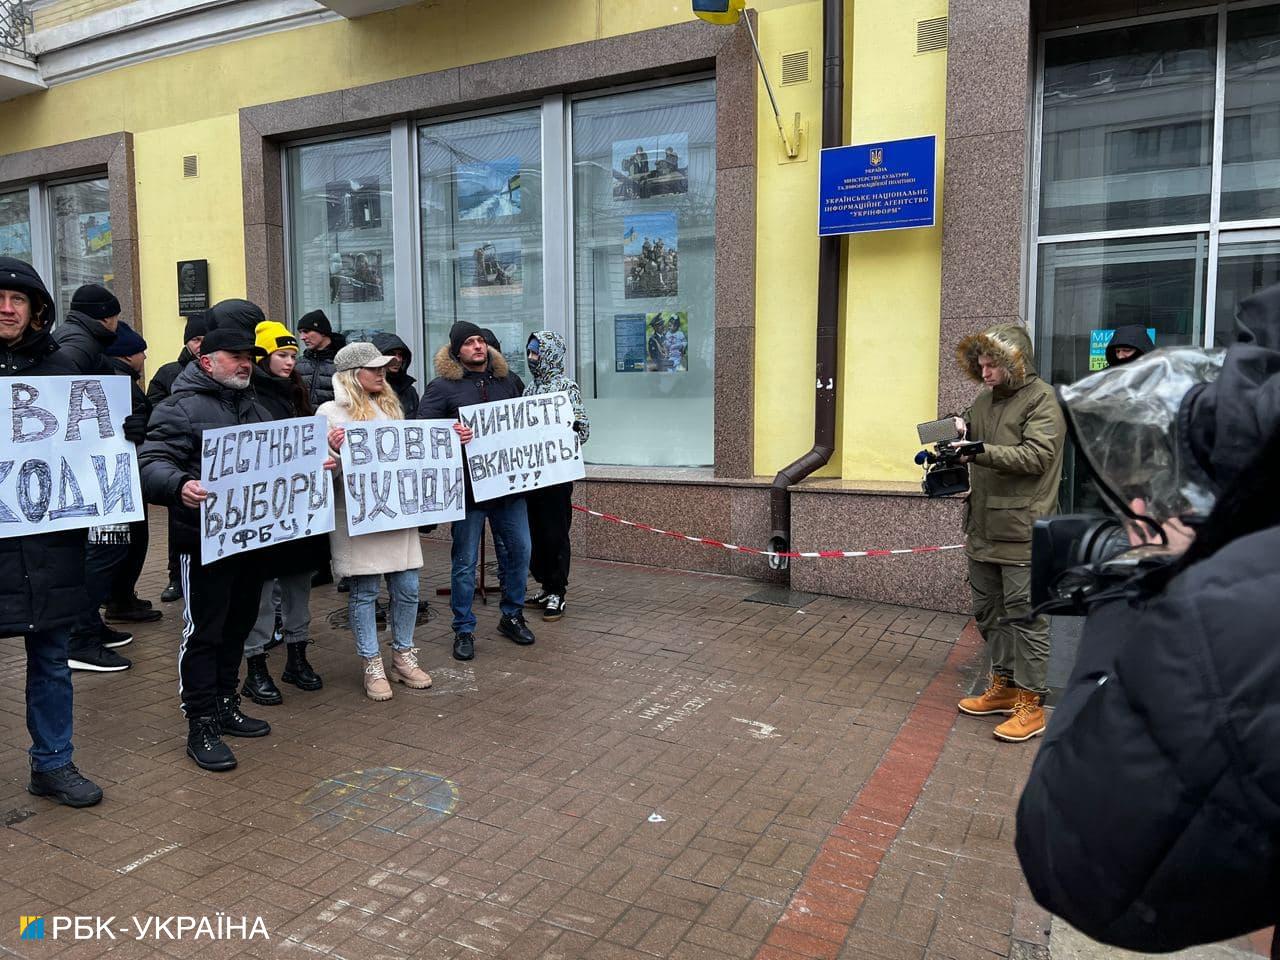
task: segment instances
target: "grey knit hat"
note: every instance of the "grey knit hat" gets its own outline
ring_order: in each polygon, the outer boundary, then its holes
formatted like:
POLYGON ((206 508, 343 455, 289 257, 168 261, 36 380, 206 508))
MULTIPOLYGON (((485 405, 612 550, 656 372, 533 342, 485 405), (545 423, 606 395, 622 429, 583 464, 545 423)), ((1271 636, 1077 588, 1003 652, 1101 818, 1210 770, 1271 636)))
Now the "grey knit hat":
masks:
POLYGON ((392 357, 383 355, 373 344, 366 342, 356 342, 347 345, 338 351, 334 359, 336 372, 340 372, 362 368, 380 368, 391 362, 392 357))

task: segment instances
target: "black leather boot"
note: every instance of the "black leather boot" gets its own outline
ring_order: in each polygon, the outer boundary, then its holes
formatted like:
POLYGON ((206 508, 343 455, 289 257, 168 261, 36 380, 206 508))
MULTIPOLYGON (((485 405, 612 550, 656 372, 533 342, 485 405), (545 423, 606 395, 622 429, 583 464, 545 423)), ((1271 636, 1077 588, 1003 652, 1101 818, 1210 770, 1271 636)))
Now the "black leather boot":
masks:
POLYGON ((220 695, 217 699, 217 717, 222 734, 243 737, 262 737, 270 734, 270 726, 268 722, 246 716, 239 709, 240 697, 233 695, 220 695))
POLYGON ((287 663, 281 678, 283 682, 290 683, 306 691, 312 691, 321 689, 323 685, 322 678, 317 674, 309 663, 306 654, 306 648, 310 641, 304 640, 287 644, 287 663))
POLYGON ((222 741, 219 720, 215 715, 202 717, 188 717, 189 731, 186 753, 201 768, 213 771, 223 771, 233 769, 236 765, 236 759, 230 748, 222 741))
POLYGON ((87 807, 98 803, 102 798, 103 794, 100 788, 81 774, 72 762, 61 767, 47 771, 31 771, 28 787, 30 793, 37 796, 47 796, 62 804, 74 807, 87 807))
POLYGON ((266 667, 266 653, 246 657, 246 676, 241 692, 255 703, 262 705, 277 705, 282 703, 282 694, 273 681, 266 667))

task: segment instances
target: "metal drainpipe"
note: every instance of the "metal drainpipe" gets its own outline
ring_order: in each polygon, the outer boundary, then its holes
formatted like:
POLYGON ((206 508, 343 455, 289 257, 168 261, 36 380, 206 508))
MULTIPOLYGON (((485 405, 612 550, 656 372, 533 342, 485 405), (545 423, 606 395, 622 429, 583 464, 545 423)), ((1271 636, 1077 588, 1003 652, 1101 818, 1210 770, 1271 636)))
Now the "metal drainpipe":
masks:
MULTIPOLYGON (((790 486, 797 484, 827 463, 835 451, 836 421, 836 394, 838 317, 841 243, 839 237, 821 237, 819 251, 816 354, 815 437, 812 449, 777 473, 771 488, 771 527, 770 550, 782 552, 790 549, 791 539, 790 486)), ((822 147, 840 146, 843 142, 843 0, 823 0, 823 35, 824 53, 822 147)), ((787 569, 786 559, 773 558, 770 564, 778 569, 787 569)))

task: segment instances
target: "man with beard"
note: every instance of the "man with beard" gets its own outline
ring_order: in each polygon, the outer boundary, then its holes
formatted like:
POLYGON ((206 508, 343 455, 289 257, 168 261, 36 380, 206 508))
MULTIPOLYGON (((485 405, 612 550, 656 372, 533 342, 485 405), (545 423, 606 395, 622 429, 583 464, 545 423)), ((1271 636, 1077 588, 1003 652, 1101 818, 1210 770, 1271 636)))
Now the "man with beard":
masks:
POLYGON ((200 505, 209 495, 201 483, 202 434, 208 430, 274 419, 249 388, 254 357, 261 354, 252 337, 233 325, 212 330, 204 337, 198 361, 187 366, 174 382, 171 395, 155 409, 139 459, 144 498, 170 509, 176 535, 185 608, 179 663, 181 705, 190 725, 186 753, 203 769, 218 771, 235 768, 236 758, 221 736, 262 737, 270 732, 269 724, 240 713, 237 678, 244 644, 257 618, 259 596, 266 576, 256 552, 239 553, 206 565, 200 559, 200 505))

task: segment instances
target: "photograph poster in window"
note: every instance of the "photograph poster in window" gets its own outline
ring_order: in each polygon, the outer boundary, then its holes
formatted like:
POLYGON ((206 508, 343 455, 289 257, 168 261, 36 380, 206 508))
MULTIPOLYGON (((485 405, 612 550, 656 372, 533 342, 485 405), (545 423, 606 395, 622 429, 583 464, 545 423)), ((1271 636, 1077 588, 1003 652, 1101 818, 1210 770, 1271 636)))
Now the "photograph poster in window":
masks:
POLYGON ((379 248, 349 253, 331 253, 329 259, 329 279, 330 303, 380 302, 384 300, 384 288, 382 252, 379 248))
POLYGON ((618 200, 645 199, 662 195, 687 193, 689 186, 687 163, 688 157, 688 133, 678 133, 659 136, 612 142, 612 155, 613 199, 618 200))
POLYGON ((520 158, 515 155, 492 161, 458 165, 456 174, 458 213, 458 221, 491 221, 519 215, 522 206, 520 168, 520 158))
POLYGON ((353 179, 332 181, 326 185, 327 220, 329 233, 360 229, 373 229, 381 227, 381 188, 380 179, 375 177, 358 180, 353 179))
POLYGON ((624 266, 624 287, 626 299, 675 296, 678 292, 678 234, 674 210, 624 216, 623 224, 624 266))
POLYGON ((518 238, 505 238, 467 244, 458 260, 459 291, 462 297, 521 294, 523 289, 521 242, 518 238))

